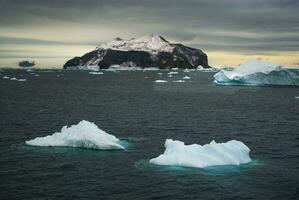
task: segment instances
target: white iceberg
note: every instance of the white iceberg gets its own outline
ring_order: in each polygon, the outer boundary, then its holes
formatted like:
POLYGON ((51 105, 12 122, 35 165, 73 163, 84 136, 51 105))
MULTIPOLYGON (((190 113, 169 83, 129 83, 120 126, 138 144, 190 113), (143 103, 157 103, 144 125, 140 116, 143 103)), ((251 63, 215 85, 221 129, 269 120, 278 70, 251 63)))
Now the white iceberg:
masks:
POLYGON ((143 71, 157 71, 161 70, 157 67, 148 67, 146 68, 142 68, 143 71))
POLYGON ((205 68, 202 66, 200 65, 195 69, 202 72, 217 72, 220 70, 214 67, 206 68, 205 68))
POLYGON ((10 80, 15 81, 19 80, 15 77, 11 77, 13 78, 10 78, 10 80))
POLYGON ((25 79, 18 79, 17 81, 21 82, 25 82, 27 80, 25 79))
POLYGON ((169 75, 174 75, 180 73, 177 71, 172 71, 167 74, 169 75))
POLYGON ((183 79, 187 80, 192 79, 188 76, 184 76, 183 79))
POLYGON ((96 75, 103 75, 105 73, 101 72, 97 72, 93 71, 94 72, 89 72, 89 74, 96 75))
POLYGON ((168 81, 165 80, 155 80, 156 83, 164 83, 168 81))
POLYGON ((3 79, 10 79, 10 77, 8 76, 3 76, 3 79))
POLYGON ((38 137, 34 139, 24 142, 28 145, 35 146, 48 146, 71 147, 77 147, 95 149, 107 150, 118 149, 126 149, 120 143, 119 144, 120 140, 114 136, 98 128, 98 126, 93 123, 88 121, 83 120, 76 125, 73 125, 69 127, 66 126, 62 127, 61 132, 57 132, 51 135, 43 137, 38 137))
POLYGON ((165 142, 165 149, 164 153, 157 157, 150 160, 150 163, 161 165, 171 165, 178 166, 199 168, 203 168, 211 166, 226 165, 238 165, 247 163, 251 162, 251 158, 249 156, 250 149, 246 145, 239 141, 233 140, 229 141, 225 143, 217 143, 213 140, 210 144, 201 145, 195 144, 189 145, 185 145, 184 142, 168 139, 165 142))
POLYGON ((182 83, 186 81, 184 80, 174 80, 173 82, 178 83, 182 83))
POLYGON ((214 75, 214 83, 221 85, 284 85, 299 86, 299 75, 298 71, 286 68, 281 65, 275 64, 269 62, 261 61, 248 61, 238 67, 237 67, 232 70, 227 70, 223 69, 214 75))

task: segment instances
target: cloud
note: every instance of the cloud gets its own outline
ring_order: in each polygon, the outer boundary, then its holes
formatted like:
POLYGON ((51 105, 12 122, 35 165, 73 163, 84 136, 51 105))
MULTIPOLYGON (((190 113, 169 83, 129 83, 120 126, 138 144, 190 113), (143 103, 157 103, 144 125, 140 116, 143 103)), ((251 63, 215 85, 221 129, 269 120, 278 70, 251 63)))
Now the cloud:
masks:
POLYGON ((240 51, 246 53, 258 52, 262 53, 276 51, 298 51, 299 41, 299 1, 295 0, 219 0, 124 0, 34 0, 0 0, 0 44, 45 45, 91 45, 96 46, 100 43, 108 41, 115 37, 130 38, 152 33, 162 35, 173 42, 179 42, 208 51, 240 51))

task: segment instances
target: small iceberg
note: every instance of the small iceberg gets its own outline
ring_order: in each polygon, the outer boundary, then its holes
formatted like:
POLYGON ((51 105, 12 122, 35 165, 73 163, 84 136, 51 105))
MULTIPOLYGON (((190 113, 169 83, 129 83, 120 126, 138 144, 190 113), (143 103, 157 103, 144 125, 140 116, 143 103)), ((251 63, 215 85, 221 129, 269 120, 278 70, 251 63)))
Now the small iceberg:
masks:
POLYGON ((164 83, 168 81, 165 80, 155 80, 156 83, 164 83))
POLYGON ((248 61, 238 67, 237 67, 230 71, 223 69, 214 75, 214 83, 221 85, 278 85, 299 86, 299 72, 295 70, 285 68, 281 65, 275 64, 269 62, 261 61, 248 61))
POLYGON ((293 98, 298 99, 299 99, 299 96, 296 96, 293 98))
POLYGON ((228 165, 236 165, 245 164, 251 162, 251 158, 249 157, 250 149, 246 145, 239 141, 233 140, 229 141, 225 143, 217 143, 213 140, 210 144, 201 145, 197 144, 185 145, 184 142, 173 140, 168 138, 165 142, 165 149, 164 153, 157 157, 150 160, 150 163, 161 165, 169 165, 186 167, 203 168, 211 166, 228 165))
POLYGON ((216 68, 215 67, 205 68, 203 66, 199 65, 196 70, 203 72, 217 72, 220 70, 216 68))
POLYGON ((15 77, 11 77, 13 78, 10 78, 10 80, 15 81, 19 80, 15 77))
POLYGON ((176 80, 172 82, 178 83, 182 83, 186 81, 183 80, 176 80))
POLYGON ((17 81, 21 82, 25 82, 27 80, 25 79, 18 79, 17 81))
POLYGON ((66 126, 62 127, 61 131, 44 137, 38 137, 34 139, 24 142, 28 145, 35 146, 51 146, 51 147, 55 146, 64 147, 75 147, 95 149, 105 150, 122 149, 126 148, 120 144, 120 140, 114 136, 98 128, 98 126, 93 123, 88 121, 83 120, 76 125, 73 125, 69 127, 66 126))
POLYGON ((169 75, 174 75, 180 73, 177 71, 172 71, 167 74, 169 75))
POLYGON ((188 76, 184 76, 183 79, 187 80, 192 79, 188 76))
POLYGON ((94 72, 89 72, 89 74, 96 75, 103 75, 105 73, 101 72, 97 72, 93 71, 94 72))
POLYGON ((10 79, 10 77, 8 76, 4 76, 3 79, 10 79))

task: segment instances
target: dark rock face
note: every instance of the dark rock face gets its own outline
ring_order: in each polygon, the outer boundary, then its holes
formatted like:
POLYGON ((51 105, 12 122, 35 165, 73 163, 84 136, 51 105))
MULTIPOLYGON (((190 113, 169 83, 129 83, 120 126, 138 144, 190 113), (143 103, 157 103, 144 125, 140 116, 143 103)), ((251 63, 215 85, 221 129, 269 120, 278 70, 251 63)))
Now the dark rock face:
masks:
MULTIPOLYGON (((151 38, 147 41, 142 40, 142 45, 147 46, 144 48, 137 47, 134 49, 135 39, 128 40, 132 46, 126 47, 127 41, 118 38, 113 41, 119 45, 120 41, 122 46, 111 46, 106 47, 101 47, 95 50, 85 54, 81 57, 76 57, 66 62, 63 68, 66 69, 70 67, 96 65, 101 69, 108 69, 111 65, 134 66, 145 68, 152 67, 157 67, 161 69, 179 68, 183 69, 190 68, 188 69, 196 68, 200 65, 205 68, 209 68, 207 55, 203 52, 201 50, 188 47, 181 44, 172 44, 160 36, 151 36, 155 39, 151 38), (152 40, 155 40, 153 44, 152 40)), ((136 45, 140 45, 138 38, 136 41, 136 45)))

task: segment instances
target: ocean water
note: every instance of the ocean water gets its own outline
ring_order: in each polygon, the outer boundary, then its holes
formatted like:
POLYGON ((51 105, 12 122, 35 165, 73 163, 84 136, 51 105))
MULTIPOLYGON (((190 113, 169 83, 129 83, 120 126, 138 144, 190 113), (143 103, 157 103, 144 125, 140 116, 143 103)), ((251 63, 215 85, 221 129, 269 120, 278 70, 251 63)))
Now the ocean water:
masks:
POLYGON ((169 78, 166 70, 161 76, 156 72, 106 72, 102 75, 92 75, 85 71, 39 70, 32 72, 5 69, 0 72, 0 199, 128 199, 132 200, 151 199, 270 199, 297 199, 299 194, 299 98, 299 89, 295 87, 263 87, 217 86, 213 84, 213 73, 195 72, 186 73, 182 72, 169 78), (239 140, 246 144, 251 150, 252 163, 239 166, 221 166, 198 169, 169 166, 158 166, 148 163, 149 159, 160 155, 164 150, 164 141, 168 138, 184 141, 188 143, 206 144, 214 139, 218 142, 225 142, 232 139, 239 140), (25 141, 36 137, 49 135, 60 130, 62 126, 75 124, 84 119, 95 123, 102 129, 129 143, 126 151, 102 151, 77 148, 47 147, 34 147, 25 145, 25 141), (1 78, 5 76, 27 79, 23 83, 1 78), (186 75, 192 77, 184 83, 176 83, 172 81, 181 79, 186 75), (154 80, 168 80, 168 83, 155 83, 154 80))

